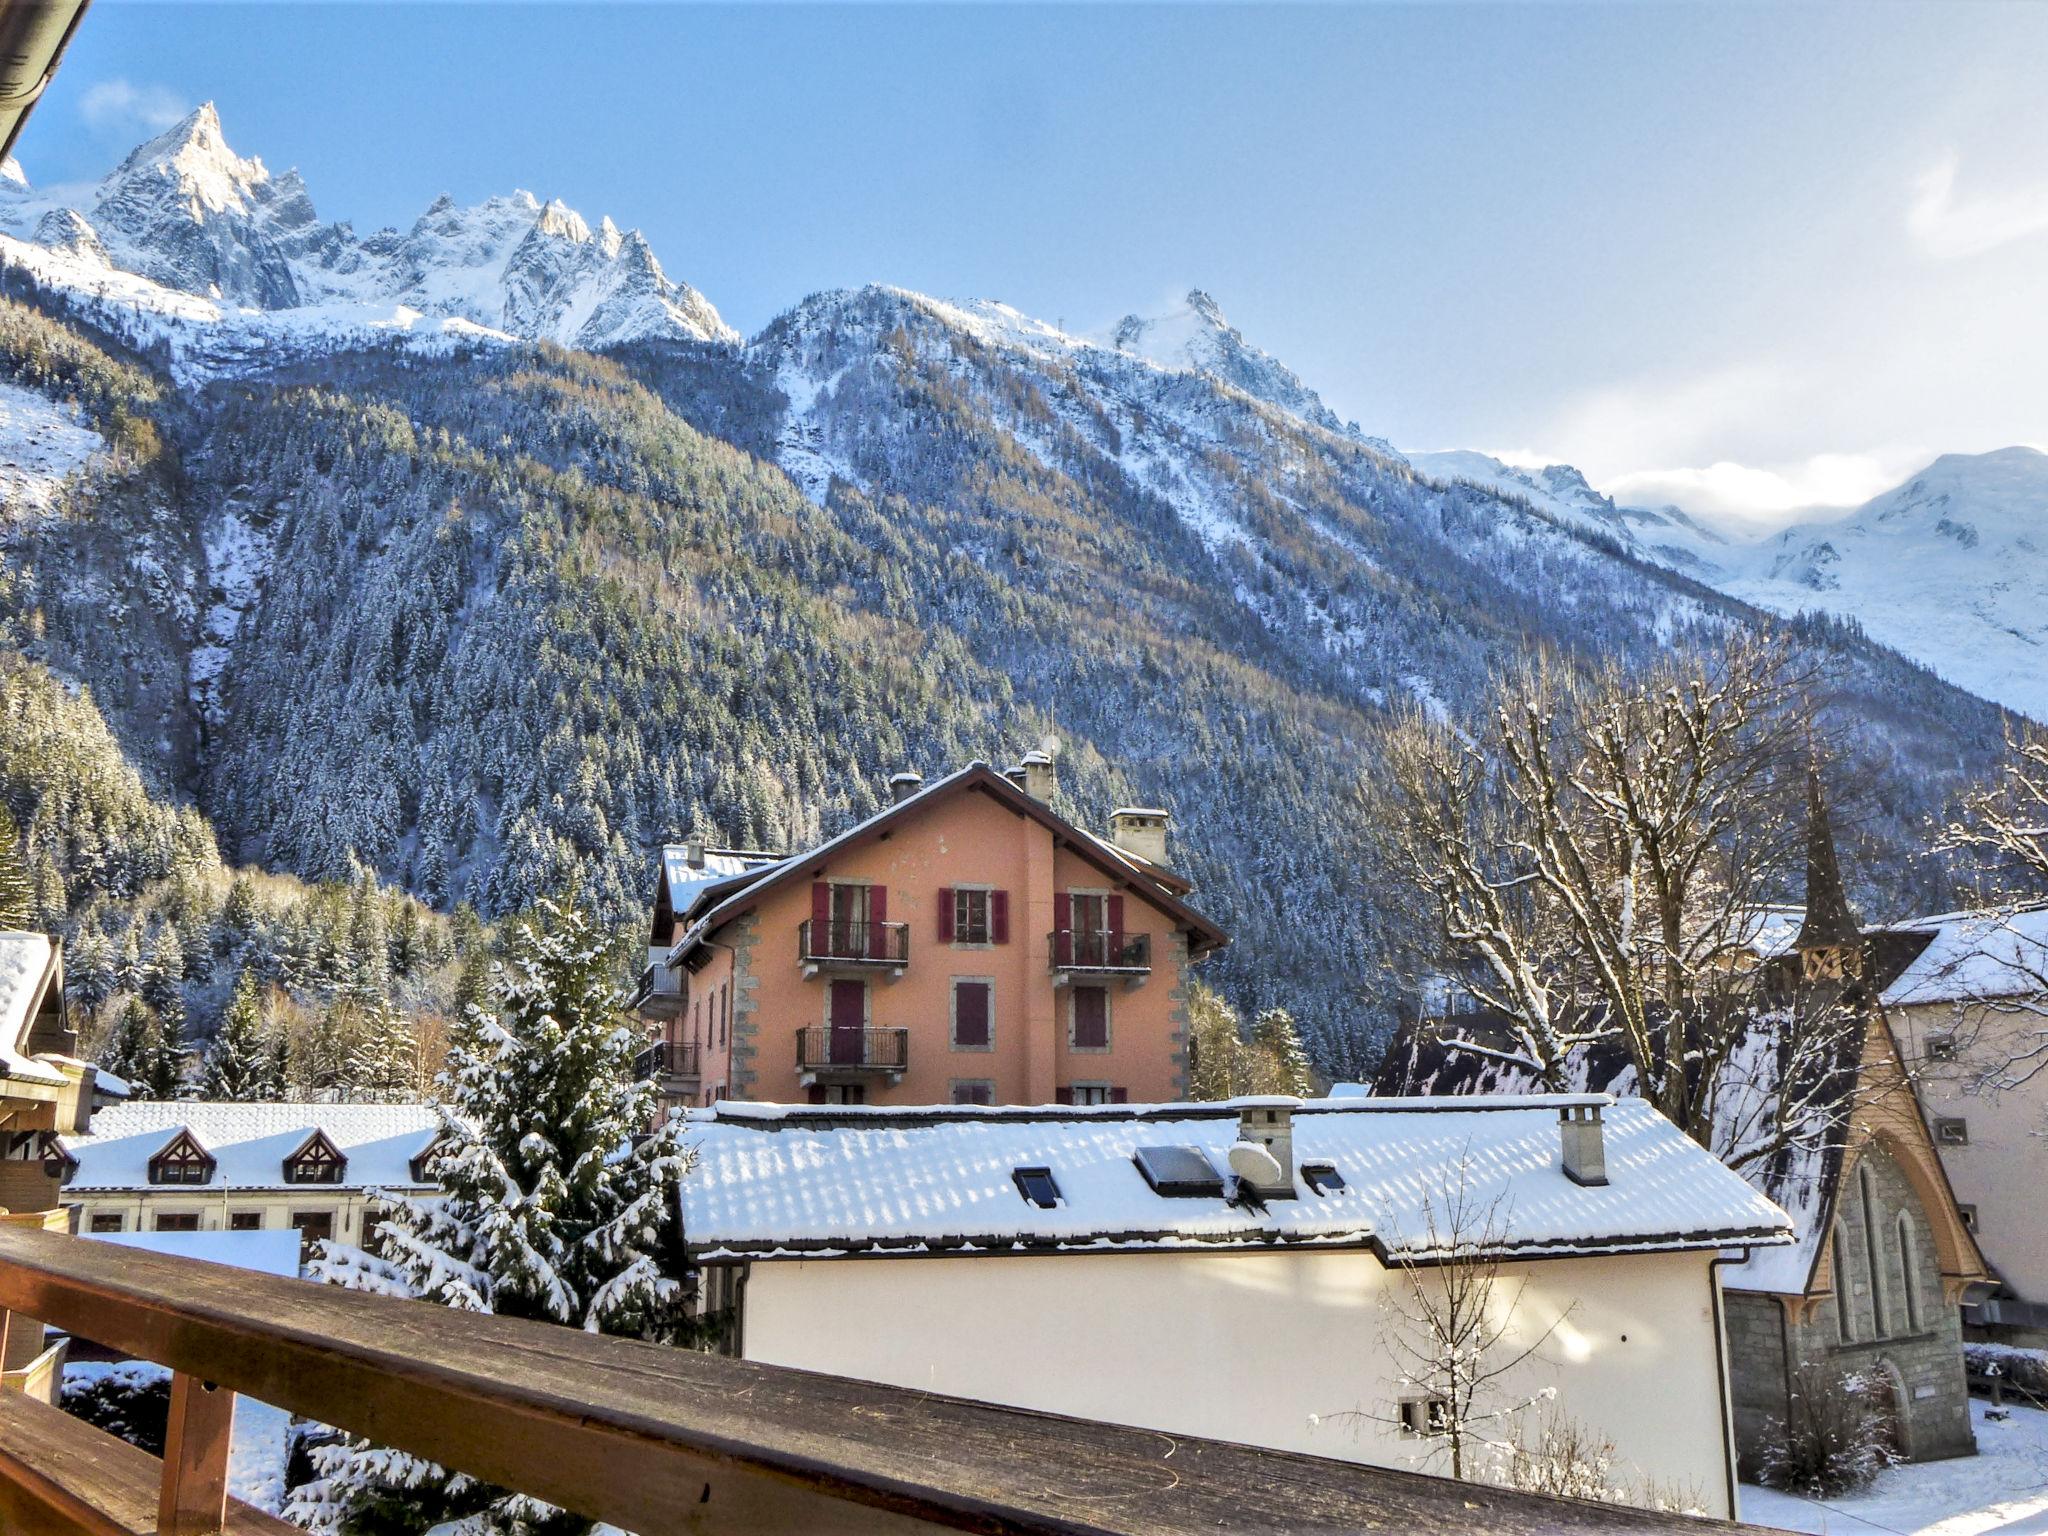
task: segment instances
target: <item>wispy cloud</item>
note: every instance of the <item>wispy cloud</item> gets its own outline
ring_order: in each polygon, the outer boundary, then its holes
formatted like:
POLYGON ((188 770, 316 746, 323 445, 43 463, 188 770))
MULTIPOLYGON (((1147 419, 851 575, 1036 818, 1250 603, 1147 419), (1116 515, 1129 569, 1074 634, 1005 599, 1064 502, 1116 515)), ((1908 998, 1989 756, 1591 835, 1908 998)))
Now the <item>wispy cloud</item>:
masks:
POLYGON ((1985 191, 1959 197, 1955 188, 1961 161, 1953 151, 1915 179, 1913 200, 1907 215, 1907 228, 1923 252, 1940 259, 1957 259, 1980 254, 2017 240, 2048 231, 2048 182, 1985 191))
POLYGON ((123 77, 96 82, 85 92, 79 103, 80 113, 91 128, 112 133, 159 133, 181 120, 190 110, 190 102, 177 92, 159 85, 137 84, 123 77))
POLYGON ((1676 505, 1690 512, 1759 533, 1775 529, 1810 511, 1859 506, 1893 486, 1929 456, 1921 450, 1906 448, 1859 454, 1820 454, 1789 464, 1754 466, 1724 460, 1704 466, 1637 470, 1604 480, 1598 488, 1625 505, 1676 505))

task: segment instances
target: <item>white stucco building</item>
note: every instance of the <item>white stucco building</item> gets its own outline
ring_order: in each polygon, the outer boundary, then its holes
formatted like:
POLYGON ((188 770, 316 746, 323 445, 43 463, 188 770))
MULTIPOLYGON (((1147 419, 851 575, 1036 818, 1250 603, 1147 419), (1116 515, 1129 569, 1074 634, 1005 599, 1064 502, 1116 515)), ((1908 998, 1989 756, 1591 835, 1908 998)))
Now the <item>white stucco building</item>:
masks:
POLYGON ((728 1347, 743 1357, 989 1401, 1381 1465, 1440 1470, 1428 1401, 1404 1375, 1402 1343, 1421 1332, 1414 1286, 1433 1284, 1453 1204, 1466 1206, 1465 1243, 1499 1266, 1492 1291, 1503 1361, 1534 1348, 1497 1387, 1502 1404, 1555 1391, 1546 1412, 1572 1418, 1614 1442, 1619 1481, 1683 1492, 1709 1513, 1733 1514, 1734 1472, 1716 1259, 1725 1251, 1789 1241, 1786 1216, 1644 1104, 1597 1095, 1453 1100, 1359 1099, 1087 1108, 858 1108, 723 1104, 689 1117, 699 1162, 683 1186, 686 1243, 702 1270, 705 1311, 726 1321, 728 1347))
POLYGON ((56 1157, 63 1180, 61 1202, 75 1212, 74 1229, 90 1236, 142 1231, 250 1231, 295 1228, 305 1242, 327 1237, 360 1244, 371 1190, 422 1193, 433 1189, 421 1162, 441 1132, 438 1113, 427 1105, 152 1101, 120 1104, 95 1113, 89 1134, 60 1137, 56 1157))

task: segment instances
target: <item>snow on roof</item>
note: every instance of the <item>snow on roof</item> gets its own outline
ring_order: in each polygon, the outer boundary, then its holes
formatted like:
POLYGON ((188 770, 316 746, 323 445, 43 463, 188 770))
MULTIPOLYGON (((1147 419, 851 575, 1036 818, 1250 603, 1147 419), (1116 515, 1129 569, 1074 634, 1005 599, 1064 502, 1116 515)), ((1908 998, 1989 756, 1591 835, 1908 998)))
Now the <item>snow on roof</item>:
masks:
POLYGON ((153 1231, 83 1234, 95 1240, 156 1253, 211 1262, 268 1275, 295 1278, 300 1276, 301 1235, 292 1228, 268 1230, 175 1232, 153 1231))
POLYGON ((668 887, 672 911, 684 914, 701 891, 732 877, 766 870, 781 862, 781 856, 742 850, 702 849, 701 864, 692 865, 687 845, 665 845, 661 851, 663 875, 668 887))
POLYGON ((409 1161, 433 1142, 442 1122, 432 1106, 412 1104, 337 1104, 146 1101, 119 1104, 94 1113, 90 1135, 60 1137, 62 1147, 78 1164, 66 1188, 71 1191, 149 1188, 148 1161, 185 1129, 217 1163, 208 1185, 178 1188, 278 1188, 284 1185, 283 1162, 302 1147, 317 1128, 348 1161, 341 1184, 325 1188, 416 1187, 409 1161))
POLYGON ((49 971, 53 951, 51 938, 38 932, 0 931, 0 1069, 8 1077, 49 1084, 62 1084, 63 1073, 27 1054, 22 1047, 33 1025, 35 1012, 42 997, 41 983, 49 971))
POLYGON ((1929 944, 1884 990, 1881 1001, 1888 1007, 1939 1004, 2041 993, 2048 978, 2048 909, 2038 908, 2011 912, 1993 911, 1948 914, 1898 926, 1934 934, 1929 944))
POLYGON ((1157 1195, 1132 1161, 1140 1146, 1195 1146, 1223 1174, 1243 1105, 1273 1101, 1068 1108, 786 1106, 726 1103, 689 1113, 686 1136, 699 1157, 681 1194, 690 1249, 700 1258, 1038 1248, 1092 1251, 1174 1247, 1371 1246, 1390 1256, 1418 1256, 1427 1250, 1426 1200, 1440 1211, 1464 1168, 1477 1207, 1495 1204, 1502 1252, 1529 1254, 1700 1249, 1791 1241, 1785 1214, 1645 1104, 1598 1095, 1537 1095, 1463 1099, 1364 1099, 1297 1103, 1292 1132, 1296 1162, 1333 1164, 1346 1187, 1253 1206, 1219 1198, 1157 1195), (1608 1186, 1582 1187, 1561 1172, 1560 1109, 1605 1104, 1608 1186), (1059 1188, 1059 1204, 1046 1210, 1023 1198, 1013 1177, 1018 1168, 1048 1168, 1059 1188))

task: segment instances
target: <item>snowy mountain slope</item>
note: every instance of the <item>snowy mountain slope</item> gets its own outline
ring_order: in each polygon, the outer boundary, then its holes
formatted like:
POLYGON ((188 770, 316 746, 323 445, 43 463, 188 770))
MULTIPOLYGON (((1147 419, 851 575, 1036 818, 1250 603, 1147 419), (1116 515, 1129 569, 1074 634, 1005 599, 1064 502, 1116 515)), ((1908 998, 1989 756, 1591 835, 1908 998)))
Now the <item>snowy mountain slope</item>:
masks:
MULTIPOLYGON (((408 231, 384 230, 359 238, 347 224, 322 224, 296 170, 274 177, 260 160, 234 154, 211 103, 138 149, 94 186, 36 191, 20 178, 0 179, 0 231, 71 259, 41 271, 43 279, 92 293, 106 283, 102 268, 215 304, 213 311, 184 309, 182 319, 250 333, 212 348, 183 336, 187 352, 202 364, 214 350, 231 359, 250 346, 325 346, 375 330, 411 330, 422 316, 516 337, 586 347, 657 337, 730 342, 738 339, 700 292, 668 278, 644 237, 603 220, 595 233, 573 209, 519 192, 465 209, 439 198, 408 231)), ((177 306, 130 290, 121 297, 161 313, 179 312, 177 306)))
POLYGON ((1815 609, 1856 620, 1871 636, 1921 661, 1956 685, 2042 720, 2048 720, 2048 454, 2026 446, 1973 455, 1943 455, 1915 477, 1835 521, 1794 526, 1760 543, 1732 550, 1714 584, 1755 605, 1784 613, 1815 609))
POLYGON ((40 394, 6 383, 0 383, 0 523, 49 511, 63 487, 107 446, 104 439, 81 419, 76 409, 57 403, 40 394))

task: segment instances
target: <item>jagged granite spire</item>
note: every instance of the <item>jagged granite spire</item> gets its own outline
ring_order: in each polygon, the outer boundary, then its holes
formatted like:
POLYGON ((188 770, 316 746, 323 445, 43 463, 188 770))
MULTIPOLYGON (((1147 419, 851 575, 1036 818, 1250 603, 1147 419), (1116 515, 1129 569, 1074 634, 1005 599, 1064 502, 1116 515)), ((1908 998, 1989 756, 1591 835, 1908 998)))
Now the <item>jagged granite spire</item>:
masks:
POLYGON ((1808 851, 1805 916, 1793 947, 1800 952, 1820 949, 1854 947, 1860 943, 1862 934, 1850 909, 1840 869, 1818 763, 1808 764, 1808 851))

